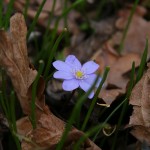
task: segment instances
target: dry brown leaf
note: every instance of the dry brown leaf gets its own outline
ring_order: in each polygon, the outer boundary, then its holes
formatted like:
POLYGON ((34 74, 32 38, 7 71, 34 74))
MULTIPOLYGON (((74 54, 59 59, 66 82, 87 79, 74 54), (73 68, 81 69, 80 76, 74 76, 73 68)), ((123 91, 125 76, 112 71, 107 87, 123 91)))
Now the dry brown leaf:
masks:
MULTIPOLYGON (((59 141, 62 135, 62 131, 64 130, 61 125, 62 121, 57 118, 54 116, 53 115, 51 116, 43 114, 41 117, 41 118, 38 123, 38 127, 34 130, 30 129, 28 133, 26 133, 22 130, 22 126, 24 123, 28 126, 30 126, 30 125, 29 121, 27 124, 28 118, 21 120, 23 121, 18 127, 18 132, 19 130, 22 134, 23 135, 32 140, 35 143, 28 143, 28 141, 23 140, 22 145, 22 149, 25 150, 33 150, 39 148, 47 149, 48 148, 51 150, 55 149, 56 147, 56 145, 59 141)), ((84 135, 84 133, 74 128, 72 128, 72 129, 69 133, 63 149, 66 150, 72 150, 73 146, 73 145, 80 137, 84 135)), ((100 150, 91 140, 87 139, 86 140, 83 144, 84 146, 83 150, 100 150)))
MULTIPOLYGON (((62 14, 63 7, 64 3, 64 0, 56 0, 54 11, 54 14, 58 16, 62 14)), ((50 0, 46 0, 45 4, 43 8, 43 12, 44 11, 50 12, 52 9, 54 1, 50 0)), ((36 0, 36 1, 38 4, 40 6, 43 0, 36 0)))
POLYGON ((27 55, 26 40, 26 36, 27 30, 26 28, 24 19, 22 15, 17 15, 13 17, 12 17, 10 21, 11 26, 10 29, 10 33, 6 33, 6 32, 1 30, 0 33, 1 36, 0 41, 0 63, 7 71, 7 72, 11 78, 13 85, 21 104, 23 111, 25 114, 29 114, 30 110, 27 93, 30 86, 35 78, 35 77, 37 73, 36 71, 29 67, 29 63, 27 55))
MULTIPOLYGON (((68 134, 68 138, 66 139, 68 139, 65 144, 66 144, 65 150, 72 150, 72 145, 76 142, 74 141, 78 141, 78 139, 82 136, 84 136, 84 133, 80 131, 81 132, 77 132, 77 129, 73 128, 71 132, 68 134)), ((87 139, 85 142, 85 143, 82 144, 81 150, 83 149, 84 150, 84 149, 87 150, 98 150, 99 148, 95 145, 93 145, 91 140, 87 139)))
POLYGON ((131 134, 137 138, 137 139, 143 143, 145 143, 146 142, 149 146, 150 144, 150 128, 146 128, 142 126, 135 126, 133 130, 132 129, 131 134))
POLYGON ((131 53, 124 56, 122 56, 116 60, 110 68, 110 71, 107 78, 107 84, 106 89, 102 90, 102 91, 99 96, 101 98, 105 101, 105 103, 110 105, 115 99, 123 94, 125 94, 127 85, 130 79, 130 77, 129 76, 125 76, 125 73, 129 72, 131 70, 133 61, 135 62, 135 66, 138 66, 140 62, 140 58, 139 55, 131 53))
POLYGON ((150 100, 149 102, 150 94, 149 96, 150 90, 150 68, 148 68, 148 69, 144 75, 141 79, 135 86, 131 94, 130 100, 130 104, 133 105, 133 112, 130 118, 129 126, 133 126, 133 130, 131 132, 134 136, 142 142, 146 141, 148 144, 149 146, 150 144, 150 135, 149 137, 150 129, 150 100))
POLYGON ((92 58, 93 59, 100 65, 100 69, 99 71, 101 74, 106 66, 110 66, 110 71, 108 75, 107 80, 104 87, 99 96, 99 98, 102 98, 107 104, 111 104, 115 99, 125 93, 127 84, 130 78, 127 74, 131 69, 132 65, 132 63, 134 60, 136 64, 136 68, 138 66, 140 62, 140 58, 143 52, 145 45, 146 41, 146 37, 150 37, 150 35, 148 31, 150 31, 150 23, 143 18, 143 17, 146 13, 146 9, 142 7, 139 6, 137 7, 129 28, 127 34, 126 39, 125 37, 124 47, 122 51, 123 56, 119 56, 114 53, 117 50, 114 50, 116 46, 119 46, 125 26, 127 23, 131 10, 132 6, 130 5, 124 9, 119 10, 119 17, 116 22, 116 27, 118 30, 112 37, 112 38, 105 43, 100 50, 96 52, 92 58))
MULTIPOLYGON (((31 0, 33 1, 30 1, 30 5, 27 11, 27 15, 32 18, 34 18, 36 15, 38 8, 36 5, 37 5, 37 2, 35 0, 31 0), (33 8, 32 6, 33 4, 33 8)), ((15 0, 14 3, 14 9, 15 7, 18 11, 23 12, 26 4, 26 1, 19 0, 15 0)), ((42 11, 39 16, 39 19, 46 19, 48 17, 48 13, 43 11, 42 11)), ((11 0, 5 0, 5 2, 7 5, 10 1, 11 0)))
POLYGON ((117 99, 119 97, 125 93, 125 90, 121 89, 112 89, 108 90, 106 89, 102 89, 99 95, 99 97, 103 99, 106 104, 111 105, 111 103, 117 99))
POLYGON ((17 121, 17 132, 21 135, 25 136, 32 131, 32 125, 28 117, 24 117, 20 119, 17 121))
POLYGON ((123 75, 131 70, 133 61, 135 62, 135 66, 137 67, 138 66, 140 62, 140 58, 138 54, 130 53, 126 55, 121 57, 111 66, 110 71, 108 75, 107 81, 108 85, 116 87, 120 89, 126 89, 127 84, 129 80, 129 78, 128 78, 123 75))
MULTIPOLYGON (((114 18, 110 18, 112 19, 107 19, 104 21, 100 22, 96 22, 90 21, 91 25, 91 28, 95 31, 91 36, 87 36, 86 38, 86 33, 84 32, 74 32, 74 33, 71 40, 71 45, 70 47, 65 49, 64 55, 66 56, 70 54, 72 54, 76 55, 79 60, 83 63, 91 59, 91 56, 93 56, 92 59, 94 58, 95 60, 95 55, 100 55, 98 54, 102 52, 96 52, 98 51, 102 51, 100 50, 103 44, 110 36, 114 31, 114 27, 113 29, 114 23, 114 18), (94 57, 93 55, 94 53, 94 57)), ((97 60, 98 62, 98 59, 97 60)))
MULTIPOLYGON (((150 22, 144 19, 143 17, 146 12, 146 9, 140 6, 139 5, 136 9, 135 13, 133 16, 131 23, 127 32, 127 34, 124 42, 124 46, 122 52, 123 54, 132 53, 136 53, 140 55, 141 56, 144 50, 146 42, 146 38, 150 38, 150 22)), ((116 27, 120 30, 115 34, 114 34, 112 39, 109 42, 113 45, 111 46, 115 46, 119 45, 122 37, 123 31, 127 22, 130 14, 131 8, 130 6, 129 8, 127 8, 120 10, 119 14, 119 18, 116 22, 116 27), (120 31, 121 29, 122 31, 120 31)), ((150 51, 150 43, 149 45, 149 53, 150 51)))
MULTIPOLYGON (((33 129, 29 118, 31 110, 30 111, 31 105, 31 101, 32 95, 31 97, 32 84, 36 77, 37 73, 29 62, 27 54, 26 39, 26 35, 27 31, 25 22, 22 14, 18 13, 11 17, 10 24, 10 33, 0 30, 0 63, 6 70, 11 80, 21 105, 23 111, 26 116, 17 121, 17 131, 21 138, 22 136, 22 141, 21 145, 23 150, 51 149, 49 150, 55 149, 55 148, 61 138, 65 127, 65 123, 61 120, 52 114, 45 102, 44 90, 45 86, 44 80, 41 77, 38 84, 36 99, 36 129, 33 129)), ((94 143, 87 139, 83 144, 89 143, 88 148, 98 150, 101 150, 94 143)), ((74 143, 77 139, 77 137, 69 137, 68 135, 67 141, 71 141, 63 148, 65 149, 72 143, 74 143)), ((75 134, 79 135, 80 131, 76 130, 75 134)), ((73 130, 68 133, 70 134, 75 131, 73 130)), ((83 148, 86 150, 87 148, 83 148)))
MULTIPOLYGON (((52 6, 54 1, 50 0, 47 0, 44 5, 42 10, 37 21, 37 23, 45 28, 47 28, 49 17, 49 15, 52 10, 52 6)), ((68 24, 67 28, 70 32, 75 33, 79 31, 79 29, 77 25, 76 24, 76 19, 80 17, 80 14, 77 12, 73 10, 71 10, 67 16, 67 20, 68 24)), ((63 10, 64 4, 64 0, 57 0, 55 6, 53 14, 54 16, 52 18, 51 23, 49 27, 49 29, 53 29, 56 25, 56 21, 61 15, 63 10)), ((27 16, 32 19, 34 19, 41 4, 43 0, 34 0, 29 2, 29 6, 27 12, 27 16)), ((23 13, 26 3, 20 0, 15 0, 14 3, 14 8, 18 11, 23 13)), ((65 25, 63 17, 59 22, 57 32, 60 33, 63 31, 64 31, 65 25)), ((10 0, 6 0, 4 1, 7 5, 8 4, 10 0)), ((68 8, 69 6, 71 4, 68 4, 68 8)))
POLYGON ((25 140, 25 138, 23 138, 22 143, 22 150, 35 150, 39 148, 44 149, 51 149, 51 147, 54 147, 59 141, 61 137, 64 130, 65 125, 63 121, 59 119, 52 114, 46 114, 42 113, 41 116, 38 121, 36 125, 37 125, 36 129, 33 129, 30 121, 27 116, 17 121, 17 128, 18 134, 31 140, 30 142, 25 140), (24 129, 24 127, 26 124, 26 129, 24 129))
POLYGON ((110 105, 114 100, 126 92, 126 87, 130 77, 126 75, 130 70, 131 70, 133 61, 135 62, 135 66, 137 67, 139 65, 140 61, 140 57, 138 54, 132 53, 127 54, 122 56, 119 56, 113 48, 106 42, 102 49, 98 50, 92 58, 93 59, 100 65, 100 69, 99 71, 100 73, 104 72, 105 67, 108 66, 110 67, 110 70, 104 87, 100 93, 98 97, 103 99, 105 103, 110 105))
POLYGON ((99 49, 92 57, 91 59, 95 61, 100 65, 99 70, 100 74, 101 74, 103 73, 106 66, 107 66, 111 67, 118 59, 120 57, 112 47, 109 47, 111 46, 107 43, 105 43, 103 47, 104 48, 99 49))

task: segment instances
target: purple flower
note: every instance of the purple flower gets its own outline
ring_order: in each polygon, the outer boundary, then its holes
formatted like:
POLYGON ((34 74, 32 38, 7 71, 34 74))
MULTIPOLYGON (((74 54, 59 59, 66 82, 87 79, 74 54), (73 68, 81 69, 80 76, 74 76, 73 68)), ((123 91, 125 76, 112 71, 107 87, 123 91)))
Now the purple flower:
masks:
MULTIPOLYGON (((53 76, 58 79, 62 79, 64 80, 62 86, 65 91, 71 91, 79 87, 85 91, 86 92, 88 91, 94 82, 97 76, 97 75, 93 73, 99 68, 99 65, 97 64, 93 61, 89 61, 82 65, 81 64, 77 58, 73 55, 69 55, 66 59, 65 62, 58 60, 54 62, 53 61, 53 65, 58 71, 55 72, 53 76)), ((94 94, 94 90, 90 93, 89 97, 90 99, 93 98, 94 94)), ((96 86, 97 88, 101 81, 101 78, 100 77, 97 83, 96 86)))

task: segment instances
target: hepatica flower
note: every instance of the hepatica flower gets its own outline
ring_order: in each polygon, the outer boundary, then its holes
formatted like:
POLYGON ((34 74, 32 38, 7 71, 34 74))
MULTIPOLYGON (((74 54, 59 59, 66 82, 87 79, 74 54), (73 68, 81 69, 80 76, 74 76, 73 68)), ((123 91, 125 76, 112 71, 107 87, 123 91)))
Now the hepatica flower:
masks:
MULTIPOLYGON (((88 91, 94 82, 97 76, 94 72, 99 68, 99 65, 97 64, 93 61, 89 61, 85 63, 82 66, 81 64, 77 58, 73 55, 69 55, 64 62, 59 60, 58 60, 54 62, 53 61, 53 65, 58 71, 55 72, 53 76, 57 79, 62 79, 64 80, 62 86, 62 88, 66 91, 71 91, 75 89, 80 88, 84 90, 86 92, 88 91)), ((90 99, 93 98, 94 94, 94 89, 88 96, 90 99)), ((100 77, 97 83, 96 86, 97 88, 101 81, 101 78, 100 77)))

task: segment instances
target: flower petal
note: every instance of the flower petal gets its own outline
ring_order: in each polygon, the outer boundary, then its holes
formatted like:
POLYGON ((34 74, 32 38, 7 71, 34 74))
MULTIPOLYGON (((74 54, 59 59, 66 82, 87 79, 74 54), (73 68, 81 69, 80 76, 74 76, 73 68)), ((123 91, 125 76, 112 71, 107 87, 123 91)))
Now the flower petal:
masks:
POLYGON ((59 79, 73 79, 74 77, 71 73, 62 71, 58 71, 54 73, 53 77, 59 79))
POLYGON ((58 70, 66 72, 71 72, 71 67, 66 63, 62 61, 58 60, 58 61, 53 62, 53 66, 58 70))
POLYGON ((102 78, 100 76, 96 84, 97 89, 100 84, 102 80, 102 78))
POLYGON ((82 69, 86 74, 90 74, 95 72, 99 67, 100 66, 93 61, 89 61, 84 64, 83 65, 82 69))
POLYGON ((79 60, 73 55, 69 55, 69 57, 68 55, 65 61, 67 64, 73 68, 77 69, 81 69, 81 64, 79 60))
MULTIPOLYGON (((85 79, 83 80, 92 86, 93 85, 95 80, 96 80, 97 76, 96 74, 91 74, 87 76, 89 77, 85 79)), ((98 87, 102 79, 100 76, 95 86, 96 87, 98 87)))
POLYGON ((89 95, 88 98, 91 99, 93 98, 95 93, 94 92, 93 90, 89 95))
MULTIPOLYGON (((79 84, 81 88, 82 89, 86 92, 90 89, 91 85, 86 82, 83 80, 79 82, 79 84)), ((89 99, 93 98, 94 94, 94 89, 89 95, 88 97, 89 99)))
POLYGON ((71 91, 79 87, 79 83, 78 80, 74 79, 69 79, 71 80, 64 80, 63 84, 62 85, 63 89, 67 91, 71 91))

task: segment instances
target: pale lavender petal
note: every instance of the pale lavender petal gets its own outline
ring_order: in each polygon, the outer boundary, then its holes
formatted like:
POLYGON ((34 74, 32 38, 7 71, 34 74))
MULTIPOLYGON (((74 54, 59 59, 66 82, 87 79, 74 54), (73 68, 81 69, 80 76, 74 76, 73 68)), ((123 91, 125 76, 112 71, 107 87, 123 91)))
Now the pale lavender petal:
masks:
POLYGON ((69 79, 71 80, 64 80, 63 84, 62 85, 63 89, 66 91, 71 91, 79 87, 79 83, 78 80, 74 79, 69 79))
MULTIPOLYGON (((94 83, 97 77, 97 75, 95 74, 91 74, 87 76, 89 77, 83 80, 88 83, 92 86, 94 83)), ((98 87, 102 79, 103 78, 99 77, 97 82, 95 86, 98 87)))
POLYGON ((95 93, 94 92, 93 90, 89 95, 88 98, 91 99, 93 98, 95 93))
POLYGON ((53 62, 53 66, 58 70, 67 72, 71 72, 71 67, 66 63, 62 61, 58 60, 58 61, 53 62))
MULTIPOLYGON (((91 85, 86 82, 83 80, 79 82, 79 84, 82 90, 83 89, 86 93, 91 87, 91 85)), ((94 90, 89 94, 88 98, 91 98, 89 99, 93 98, 94 94, 94 90)))
POLYGON ((89 61, 84 64, 83 65, 82 69, 86 74, 90 74, 95 72, 99 67, 100 66, 93 61, 89 61))
POLYGON ((54 73, 53 77, 59 79, 73 79, 74 77, 71 73, 62 71, 58 71, 54 73))
POLYGON ((100 84, 102 80, 102 78, 100 76, 96 84, 97 89, 100 84))
POLYGON ((73 68, 77 69, 81 69, 81 64, 79 60, 73 55, 69 55, 69 57, 68 55, 65 61, 65 62, 73 68))
POLYGON ((84 79, 84 81, 91 85, 93 84, 96 79, 97 75, 96 77, 96 74, 91 74, 89 75, 88 76, 88 77, 84 79))

